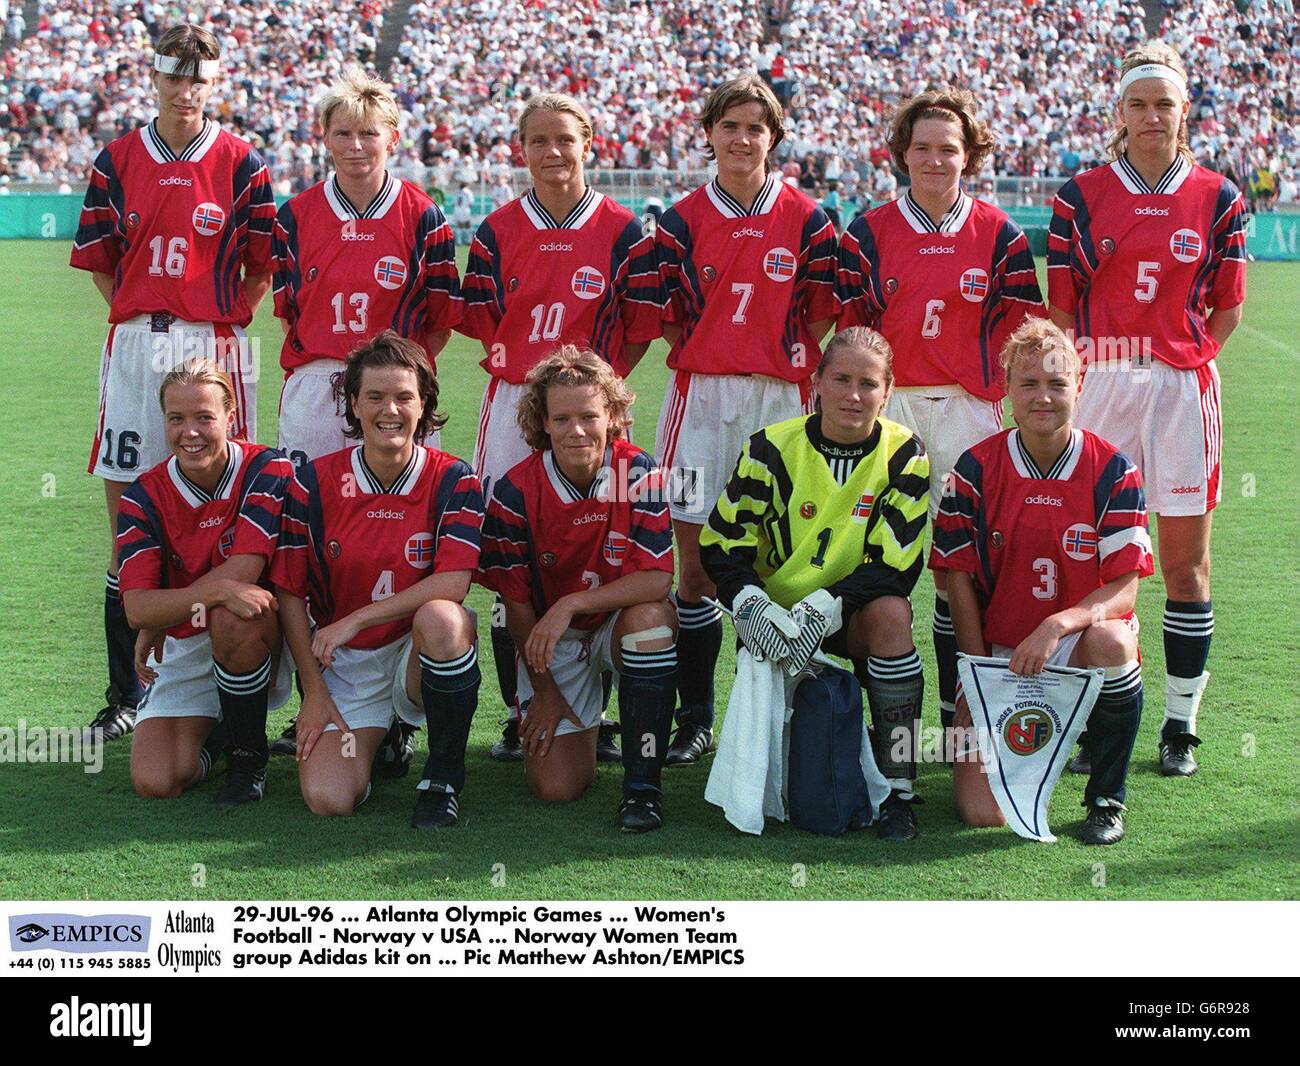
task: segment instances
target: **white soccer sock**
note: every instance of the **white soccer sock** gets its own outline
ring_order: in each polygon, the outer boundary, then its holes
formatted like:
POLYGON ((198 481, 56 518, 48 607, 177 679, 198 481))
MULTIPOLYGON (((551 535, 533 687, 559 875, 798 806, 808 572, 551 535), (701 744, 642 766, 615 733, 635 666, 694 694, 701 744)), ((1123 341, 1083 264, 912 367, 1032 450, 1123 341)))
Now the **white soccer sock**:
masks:
POLYGON ((1180 723, 1183 732, 1195 735, 1196 729, 1196 720, 1197 712, 1210 676, 1208 671, 1195 678, 1182 678, 1171 675, 1166 675, 1165 706, 1164 724, 1173 721, 1180 723))

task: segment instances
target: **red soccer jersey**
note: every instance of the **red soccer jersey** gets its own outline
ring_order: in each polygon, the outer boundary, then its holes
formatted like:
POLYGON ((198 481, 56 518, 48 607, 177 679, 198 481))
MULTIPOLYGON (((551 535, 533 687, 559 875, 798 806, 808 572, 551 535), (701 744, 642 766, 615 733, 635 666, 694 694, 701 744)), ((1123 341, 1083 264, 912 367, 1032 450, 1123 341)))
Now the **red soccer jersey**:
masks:
POLYGON ((1048 240, 1048 283, 1050 304, 1073 315, 1076 341, 1086 362, 1123 354, 1149 354, 1178 369, 1198 369, 1216 356, 1219 348, 1206 329, 1208 310, 1239 306, 1245 299, 1245 238, 1243 201, 1234 184, 1219 175, 1179 157, 1153 189, 1124 158, 1088 171, 1067 182, 1057 194, 1048 240))
MULTIPOLYGON (((308 602, 313 620, 321 627, 338 621, 370 603, 400 593, 432 574, 477 569, 484 509, 479 479, 465 462, 436 449, 417 446, 406 469, 386 490, 366 464, 362 447, 354 445, 302 465, 286 493, 281 540, 271 570, 273 583, 308 602)), ((347 644, 353 648, 378 648, 405 636, 411 629, 411 617, 365 628, 347 644)))
MULTIPOLYGON (((536 452, 497 481, 489 503, 479 581, 511 601, 532 603, 539 619, 561 597, 609 583, 629 573, 653 569, 673 574, 672 535, 666 496, 655 459, 628 442, 617 438, 607 449, 605 465, 585 495, 562 475, 549 449, 536 452)), ((572 627, 592 631, 602 624, 607 614, 576 615, 572 627)))
POLYGON ((836 237, 828 217, 809 197, 771 175, 748 211, 712 180, 670 208, 658 223, 656 245, 665 308, 664 323, 681 327, 681 336, 669 353, 668 366, 690 372, 719 375, 762 375, 792 382, 808 380, 820 359, 820 348, 808 324, 835 317, 836 237))
POLYGON ((465 307, 461 332, 482 342, 488 352, 481 365, 492 375, 520 385, 530 369, 564 343, 595 350, 621 374, 626 372, 625 345, 653 340, 660 335, 660 302, 653 244, 643 233, 639 219, 615 201, 589 189, 563 222, 550 217, 532 191, 492 212, 480 226, 471 245, 463 289, 465 307))
POLYGON ((963 454, 953 469, 952 491, 945 494, 935 522, 930 565, 933 570, 959 570, 972 574, 983 611, 984 640, 1016 648, 1046 617, 1072 607, 1101 586, 1132 571, 1145 578, 1154 572, 1141 475, 1131 461, 1106 441, 1086 431, 1075 429, 1069 445, 1046 474, 1039 472, 1015 428, 991 436, 963 454))
POLYGON ((177 156, 158 135, 155 120, 103 148, 93 165, 71 257, 72 267, 115 276, 109 321, 116 324, 146 313, 170 312, 185 321, 248 325, 251 315, 241 277, 271 272, 271 233, 275 210, 269 173, 259 154, 247 143, 208 121, 193 142, 177 156))
MULTIPOLYGON (((230 441, 228 464, 215 491, 209 494, 185 477, 173 456, 144 473, 124 492, 119 509, 117 539, 120 561, 120 590, 185 588, 233 555, 255 554, 270 561, 276 548, 286 490, 293 475, 292 463, 280 452, 262 445, 230 441)), ((170 636, 184 638, 201 631, 188 621, 167 630, 170 636)))
POLYGON ((851 222, 840 245, 837 276, 838 328, 865 325, 882 332, 892 347, 895 386, 906 387, 958 384, 970 394, 996 403, 1005 393, 1005 379, 998 357, 1007 336, 1030 314, 1046 314, 1031 252, 1023 232, 1002 210, 962 194, 937 226, 907 193, 904 197, 868 212, 851 222))
POLYGON ((413 184, 387 176, 380 192, 368 206, 359 211, 343 194, 332 176, 283 204, 276 217, 273 244, 275 268, 274 292, 275 314, 290 324, 281 352, 281 365, 286 371, 318 359, 344 359, 352 349, 386 328, 424 345, 427 332, 453 328, 460 320, 461 304, 453 234, 438 206, 413 184))

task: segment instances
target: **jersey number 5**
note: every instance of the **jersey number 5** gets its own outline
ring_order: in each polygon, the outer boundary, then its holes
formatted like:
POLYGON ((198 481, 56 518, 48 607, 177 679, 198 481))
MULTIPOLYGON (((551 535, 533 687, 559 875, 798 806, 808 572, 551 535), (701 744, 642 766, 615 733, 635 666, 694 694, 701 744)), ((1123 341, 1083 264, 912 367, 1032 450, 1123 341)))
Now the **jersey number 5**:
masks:
POLYGON ((1137 269, 1137 288, 1133 291, 1136 301, 1149 304, 1155 300, 1158 288, 1158 280, 1155 275, 1160 270, 1160 263, 1155 261, 1139 261, 1137 269))

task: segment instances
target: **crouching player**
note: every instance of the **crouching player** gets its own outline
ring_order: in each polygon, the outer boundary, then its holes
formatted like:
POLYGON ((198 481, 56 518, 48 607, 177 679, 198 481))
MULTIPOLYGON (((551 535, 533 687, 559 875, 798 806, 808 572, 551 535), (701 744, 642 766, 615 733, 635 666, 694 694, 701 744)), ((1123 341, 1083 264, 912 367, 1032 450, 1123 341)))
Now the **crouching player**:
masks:
MULTIPOLYGON (((1141 476, 1131 461, 1107 442, 1072 425, 1081 384, 1081 363, 1075 348, 1058 327, 1043 319, 1030 319, 1014 332, 1001 353, 1016 427, 994 435, 961 455, 937 517, 930 566, 948 573, 953 620, 960 652, 1007 657, 1015 674, 1038 674, 1046 664, 1104 668, 1105 680, 1088 722, 1091 770, 1084 801, 1088 811, 1082 836, 1086 844, 1112 844, 1122 839, 1126 773, 1139 726, 1143 697, 1134 607, 1139 579, 1154 573, 1141 476)), ((957 758, 953 771, 958 812, 968 824, 981 826, 1005 824, 978 760, 957 758)), ((970 728, 972 719, 964 700, 959 700, 957 726, 970 728)))
POLYGON ((236 417, 236 393, 228 374, 210 359, 193 359, 165 375, 159 394, 170 458, 142 474, 124 493, 119 510, 117 540, 124 608, 130 625, 141 632, 136 645, 136 672, 148 687, 139 705, 131 759, 132 784, 139 796, 170 799, 203 780, 217 755, 228 752, 228 773, 214 803, 227 808, 263 798, 268 751, 265 729, 268 704, 282 706, 291 691, 287 657, 283 657, 274 596, 259 584, 275 551, 284 497, 293 467, 279 451, 231 439, 236 417))
POLYGON ((624 439, 633 396, 607 362, 592 352, 565 345, 530 371, 518 408, 518 423, 533 454, 495 481, 485 528, 480 580, 502 596, 509 630, 524 668, 518 691, 527 783, 536 796, 550 802, 572 801, 585 793, 595 774, 597 736, 603 703, 602 672, 615 672, 623 737, 624 795, 615 820, 624 832, 648 832, 662 825, 661 776, 676 692, 676 614, 668 598, 673 574, 672 534, 662 479, 653 458, 624 439))
POLYGON ((347 816, 368 795, 375 759, 386 736, 393 745, 402 743, 395 716, 409 725, 427 725, 429 751, 411 824, 419 829, 455 826, 465 777, 465 751, 480 682, 474 619, 462 606, 478 561, 483 505, 478 479, 464 461, 417 443, 446 423, 437 412, 438 384, 420 344, 386 330, 348 356, 342 380, 348 436, 363 443, 319 458, 300 467, 287 494, 281 543, 273 567, 284 630, 304 688, 296 735, 302 795, 315 814, 347 816))
POLYGON ((738 636, 749 649, 783 662, 792 677, 805 667, 818 648, 851 660, 868 697, 874 728, 875 757, 891 786, 877 831, 888 840, 908 840, 918 835, 911 804, 923 691, 922 667, 912 640, 909 596, 921 570, 929 484, 929 462, 920 439, 908 428, 879 416, 892 388, 892 353, 884 337, 864 326, 838 332, 827 346, 814 378, 816 413, 771 425, 750 437, 701 535, 701 559, 723 605, 731 610, 738 636), (790 641, 780 631, 795 621, 799 635, 790 641))

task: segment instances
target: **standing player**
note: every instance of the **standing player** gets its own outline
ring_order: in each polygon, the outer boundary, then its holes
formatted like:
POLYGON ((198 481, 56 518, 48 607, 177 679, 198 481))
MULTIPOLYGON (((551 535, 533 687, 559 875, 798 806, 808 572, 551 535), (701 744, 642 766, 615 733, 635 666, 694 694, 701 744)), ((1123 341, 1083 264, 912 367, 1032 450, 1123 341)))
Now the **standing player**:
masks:
POLYGON ((768 426, 749 438, 700 538, 701 558, 745 645, 785 662, 790 675, 798 674, 819 647, 852 660, 867 697, 873 722, 876 760, 892 789, 881 810, 880 835, 888 840, 905 841, 918 835, 911 803, 923 687, 923 671, 912 640, 909 596, 921 569, 930 467, 920 439, 904 426, 879 417, 892 387, 891 351, 880 333, 859 327, 840 331, 828 344, 815 376, 817 412, 768 426), (799 625, 799 635, 789 648, 771 619, 788 611, 799 625))
POLYGON ((534 452, 496 481, 485 527, 480 580, 503 597, 507 622, 526 671, 519 684, 526 777, 535 796, 550 802, 568 802, 584 794, 595 774, 597 733, 604 701, 602 673, 616 674, 623 736, 624 793, 616 823, 625 832, 648 832, 662 825, 661 776, 676 691, 675 616, 668 598, 673 574, 672 539, 662 480, 653 459, 625 439, 632 394, 601 356, 566 345, 532 369, 519 408, 519 425, 534 452))
POLYGON ((813 201, 772 173, 773 152, 784 136, 783 111, 768 85, 756 76, 744 76, 717 87, 706 101, 701 120, 718 176, 665 211, 655 235, 665 301, 664 334, 671 345, 668 362, 673 371, 658 426, 659 451, 673 487, 671 511, 680 560, 677 606, 680 625, 679 726, 667 764, 689 765, 713 749, 713 678, 722 638, 721 612, 704 601, 716 591, 700 561, 699 534, 745 441, 760 427, 810 411, 811 379, 820 355, 819 343, 834 321, 835 232, 824 212, 813 201))
MULTIPOLYGON (((111 536, 117 529, 118 502, 127 484, 167 456, 167 435, 153 399, 165 374, 188 357, 203 354, 214 358, 229 372, 235 395, 234 437, 255 439, 255 380, 244 330, 271 283, 270 236, 275 211, 268 171, 255 149, 205 117, 205 108, 219 77, 219 47, 211 32, 183 24, 161 34, 151 61, 159 116, 101 150, 93 165, 70 265, 91 272, 97 289, 109 304, 109 333, 103 349, 98 422, 88 470, 103 479, 111 536)), ((92 722, 110 740, 131 731, 141 689, 132 669, 135 634, 127 623, 119 592, 118 561, 115 549, 110 558, 104 610, 109 682, 106 706, 92 722)))
MULTIPOLYGON (((586 185, 583 163, 590 153, 593 130, 588 112, 569 96, 544 93, 531 98, 520 116, 518 134, 534 186, 526 193, 489 214, 472 241, 464 284, 465 316, 459 330, 483 343, 488 381, 483 398, 474 460, 488 499, 495 480, 530 454, 515 415, 529 370, 561 345, 570 344, 595 351, 621 374, 629 371, 660 332, 658 282, 652 242, 643 237, 640 221, 630 211, 586 185)), ((515 705, 515 651, 499 607, 494 610, 491 631, 498 678, 507 708, 515 705)), ((492 750, 493 758, 508 760, 523 758, 512 711, 501 740, 492 750)), ((611 728, 602 728, 601 760, 619 759, 611 728)))
MULTIPOLYGON (((997 356, 1006 338, 1028 314, 1045 314, 1031 253, 1023 232, 1004 212, 963 192, 961 180, 978 174, 995 143, 986 125, 978 118, 975 98, 969 91, 947 88, 921 93, 902 104, 894 118, 889 145, 896 165, 912 182, 906 194, 853 220, 842 240, 837 278, 841 328, 865 324, 882 332, 894 350, 896 382, 885 414, 921 435, 931 462, 929 514, 933 521, 952 465, 965 450, 1002 428, 1003 377, 997 356)), ((940 717, 945 729, 952 726, 956 687, 956 648, 943 571, 936 571, 933 631, 939 678, 940 717)))
POLYGON ((429 752, 412 821, 418 829, 455 826, 465 774, 465 751, 480 682, 474 620, 462 605, 478 561, 483 505, 478 479, 464 462, 420 443, 446 421, 437 411, 438 385, 424 349, 387 330, 349 355, 342 375, 348 436, 363 442, 300 466, 286 499, 284 527, 272 574, 281 596, 283 628, 304 688, 296 736, 303 798, 316 814, 348 816, 368 793, 375 756, 396 715, 410 725, 427 725, 429 752), (318 628, 312 633, 306 603, 318 628))
POLYGON ((391 177, 385 165, 398 139, 399 109, 391 89, 356 67, 349 69, 321 101, 318 119, 336 171, 328 178, 285 203, 276 216, 274 232, 275 310, 286 332, 280 359, 286 375, 280 399, 279 444, 298 466, 348 445, 342 398, 332 387, 349 352, 387 328, 422 345, 431 366, 460 317, 460 298, 452 231, 436 204, 414 184, 391 177))
POLYGON ((278 451, 231 439, 236 421, 236 392, 229 376, 216 362, 200 357, 165 375, 158 395, 171 457, 144 473, 125 491, 120 502, 118 544, 122 598, 128 622, 143 631, 138 652, 138 672, 149 684, 139 704, 131 761, 132 785, 140 796, 169 799, 201 781, 224 750, 228 755, 228 774, 214 802, 226 808, 263 798, 268 751, 265 732, 268 704, 283 705, 290 691, 288 660, 282 657, 275 598, 261 583, 275 550, 286 488, 293 469, 278 451))
MULTIPOLYGON (((1113 844, 1122 839, 1126 773, 1141 718, 1143 694, 1134 609, 1139 579, 1154 573, 1141 476, 1130 460, 1101 438, 1073 427, 1072 417, 1081 385, 1081 360, 1067 337, 1052 322, 1036 319, 1023 323, 1001 352, 1016 428, 1000 432, 959 456, 937 518, 930 566, 947 572, 958 646, 965 654, 1008 658, 1013 673, 1039 674, 1046 664, 1104 668, 1105 679, 1088 723, 1092 764, 1084 801, 1088 811, 1082 835, 1085 844, 1113 844)), ((959 813, 969 825, 1005 824, 978 759, 955 760, 954 787, 959 813)), ((969 708, 961 703, 958 724, 971 727, 969 708)))
POLYGON ((1159 516, 1159 560, 1167 595, 1163 625, 1166 666, 1165 711, 1159 746, 1162 774, 1187 777, 1195 772, 1196 716, 1209 676, 1205 669, 1214 625, 1209 577, 1212 510, 1220 499, 1222 420, 1215 357, 1240 321, 1245 293, 1244 207, 1239 192, 1229 180, 1194 163, 1188 144, 1186 72, 1175 50, 1158 41, 1130 51, 1121 66, 1117 134, 1109 146, 1115 161, 1069 180, 1056 197, 1048 244, 1049 290, 1053 321, 1071 332, 1085 359, 1086 378, 1079 404, 1078 423, 1117 445, 1141 469, 1152 511, 1159 516))

